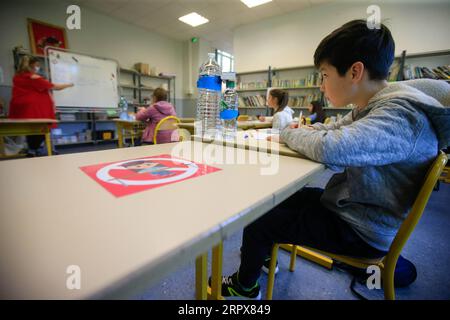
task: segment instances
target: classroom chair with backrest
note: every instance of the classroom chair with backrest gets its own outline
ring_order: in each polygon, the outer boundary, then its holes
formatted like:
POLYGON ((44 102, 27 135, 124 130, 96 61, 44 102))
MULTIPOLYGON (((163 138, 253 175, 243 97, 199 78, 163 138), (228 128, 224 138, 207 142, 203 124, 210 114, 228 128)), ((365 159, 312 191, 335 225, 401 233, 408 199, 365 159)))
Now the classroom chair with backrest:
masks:
POLYGON ((178 130, 178 128, 177 124, 180 123, 180 119, 175 116, 167 116, 159 121, 156 126, 154 131, 153 142, 155 144, 157 144, 157 136, 159 131, 168 130, 178 130))
MULTIPOLYGON (((433 189, 447 162, 447 155, 441 151, 438 156, 430 168, 425 178, 425 180, 408 215, 405 220, 401 225, 392 243, 386 256, 379 259, 368 259, 337 255, 312 248, 305 248, 312 250, 329 257, 335 260, 357 268, 366 269, 370 266, 375 265, 380 268, 383 281, 384 296, 386 300, 395 300, 394 279, 394 272, 400 253, 421 217, 433 189)), ((272 299, 276 263, 279 244, 275 244, 272 249, 266 299, 272 299)), ((290 264, 290 270, 294 272, 297 246, 293 245, 290 264)))
POLYGON ((182 128, 178 128, 179 139, 180 143, 182 141, 190 141, 191 139, 191 133, 186 129, 182 128))

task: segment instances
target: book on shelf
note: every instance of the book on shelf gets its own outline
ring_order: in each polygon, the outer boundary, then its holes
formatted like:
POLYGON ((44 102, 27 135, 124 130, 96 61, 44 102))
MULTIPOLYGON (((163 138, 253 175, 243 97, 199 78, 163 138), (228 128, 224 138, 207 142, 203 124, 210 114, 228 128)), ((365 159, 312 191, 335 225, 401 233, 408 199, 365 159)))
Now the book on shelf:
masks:
POLYGON ((237 90, 243 90, 262 89, 266 89, 268 85, 268 83, 265 79, 265 81, 253 82, 239 82, 237 85, 237 90))
POLYGON ((321 94, 319 93, 315 93, 317 94, 310 94, 302 96, 293 96, 289 97, 288 104, 289 107, 299 108, 300 107, 307 107, 311 102, 312 101, 321 99, 321 94))
MULTIPOLYGON (((403 71, 403 75, 405 80, 416 79, 420 79, 424 78, 440 80, 450 80, 450 65, 438 66, 434 68, 423 67, 417 66, 405 65, 403 71)), ((388 78, 389 81, 396 81, 398 73, 400 69, 398 64, 397 64, 391 68, 391 72, 388 78)))
POLYGON ((255 95, 251 96, 239 96, 239 106, 244 107, 265 107, 266 105, 266 97, 263 95, 255 95))
POLYGON ((306 78, 296 79, 280 79, 277 77, 272 78, 272 87, 287 88, 292 88, 313 87, 317 87, 321 85, 321 78, 319 72, 314 72, 309 74, 306 78))

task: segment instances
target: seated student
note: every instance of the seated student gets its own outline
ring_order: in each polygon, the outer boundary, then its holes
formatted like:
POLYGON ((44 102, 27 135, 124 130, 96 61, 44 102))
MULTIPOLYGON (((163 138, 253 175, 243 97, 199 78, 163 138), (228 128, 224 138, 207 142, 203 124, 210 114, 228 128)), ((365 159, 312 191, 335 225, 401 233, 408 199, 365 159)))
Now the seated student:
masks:
MULTIPOLYGON (((308 246, 337 254, 359 257, 381 257, 387 252, 398 230, 422 185, 424 177, 438 154, 438 150, 450 144, 450 109, 444 107, 434 98, 403 82, 388 84, 386 80, 394 57, 394 41, 388 28, 383 25, 378 29, 368 29, 365 20, 354 20, 343 25, 324 38, 315 51, 314 60, 323 77, 321 89, 334 106, 356 105, 354 109, 339 121, 329 125, 317 123, 309 127, 303 126, 297 129, 287 128, 281 132, 280 139, 293 149, 313 160, 344 171, 333 175, 325 189, 305 188, 299 191, 244 229, 240 269, 232 275, 223 277, 222 294, 225 298, 232 296, 255 299, 260 297, 260 286, 258 282, 260 271, 274 243, 289 243, 308 246)), ((450 90, 450 86, 436 80, 427 80, 429 86, 450 90)))
MULTIPOLYGON (((146 121, 149 123, 143 133, 142 141, 147 144, 153 144, 154 131, 158 122, 168 116, 176 116, 176 112, 174 107, 171 103, 167 102, 167 91, 161 87, 154 90, 152 98, 152 105, 146 108, 141 108, 136 115, 136 120, 141 121, 146 121)), ((157 143, 168 143, 179 140, 178 133, 176 130, 163 130, 158 132, 157 143)))
POLYGON ((308 106, 308 110, 311 114, 307 117, 311 119, 311 124, 318 122, 323 123, 325 119, 325 113, 321 102, 317 100, 313 101, 311 101, 311 102, 308 106))
POLYGON ((274 117, 268 117, 260 116, 259 120, 263 122, 266 121, 272 121, 272 129, 280 132, 292 122, 293 118, 294 111, 289 107, 287 105, 289 98, 288 92, 278 89, 270 90, 267 103, 270 108, 274 109, 274 117))

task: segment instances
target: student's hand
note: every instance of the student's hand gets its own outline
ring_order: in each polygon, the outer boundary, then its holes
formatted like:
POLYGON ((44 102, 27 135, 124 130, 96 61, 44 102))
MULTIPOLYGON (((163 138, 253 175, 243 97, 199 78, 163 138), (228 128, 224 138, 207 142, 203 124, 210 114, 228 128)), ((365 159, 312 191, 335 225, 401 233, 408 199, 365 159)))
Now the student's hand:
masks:
POLYGON ((314 130, 314 127, 311 125, 303 125, 303 124, 299 126, 299 124, 297 123, 292 123, 288 126, 292 129, 300 128, 303 129, 314 130))
POLYGON ((261 122, 265 122, 265 120, 266 120, 264 116, 260 116, 259 119, 261 122))
POLYGON ((282 143, 282 141, 279 135, 271 135, 273 136, 268 136, 266 139, 269 141, 273 142, 282 143))

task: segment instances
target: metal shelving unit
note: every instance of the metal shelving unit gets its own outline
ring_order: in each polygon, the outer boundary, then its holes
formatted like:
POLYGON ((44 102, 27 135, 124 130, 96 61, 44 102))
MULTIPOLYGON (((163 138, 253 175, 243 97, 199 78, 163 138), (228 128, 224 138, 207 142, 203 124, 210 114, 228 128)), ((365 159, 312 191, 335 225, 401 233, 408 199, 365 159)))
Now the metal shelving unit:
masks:
MULTIPOLYGON (((324 99, 322 94, 319 90, 321 86, 301 86, 297 85, 289 86, 275 86, 276 82, 273 77, 281 77, 282 72, 289 75, 286 79, 306 79, 316 68, 312 66, 303 66, 287 68, 274 68, 270 66, 266 70, 252 71, 237 73, 238 82, 242 83, 246 83, 256 87, 248 88, 243 88, 237 89, 237 92, 244 94, 241 96, 250 96, 247 94, 253 92, 260 96, 267 91, 268 88, 274 87, 290 91, 302 91, 306 90, 310 93, 315 91, 315 90, 319 92, 320 99, 324 99), (262 85, 267 85, 267 87, 258 87, 262 85)), ((266 115, 271 114, 271 110, 266 106, 246 106, 240 105, 239 109, 245 110, 247 114, 249 110, 257 110, 266 109, 266 115)), ((293 107, 294 110, 298 110, 307 107, 293 107)))
POLYGON ((143 98, 144 93, 148 92, 152 92, 162 83, 167 83, 168 93, 168 99, 175 107, 175 77, 155 76, 143 74, 140 73, 135 70, 123 68, 120 68, 120 72, 124 74, 131 74, 133 83, 131 84, 119 84, 121 91, 122 96, 125 90, 133 90, 133 100, 137 102, 128 105, 133 107, 135 113, 137 108, 144 103, 143 98), (143 82, 144 79, 148 79, 153 82, 154 81, 160 82, 155 86, 157 87, 144 85, 143 82))

